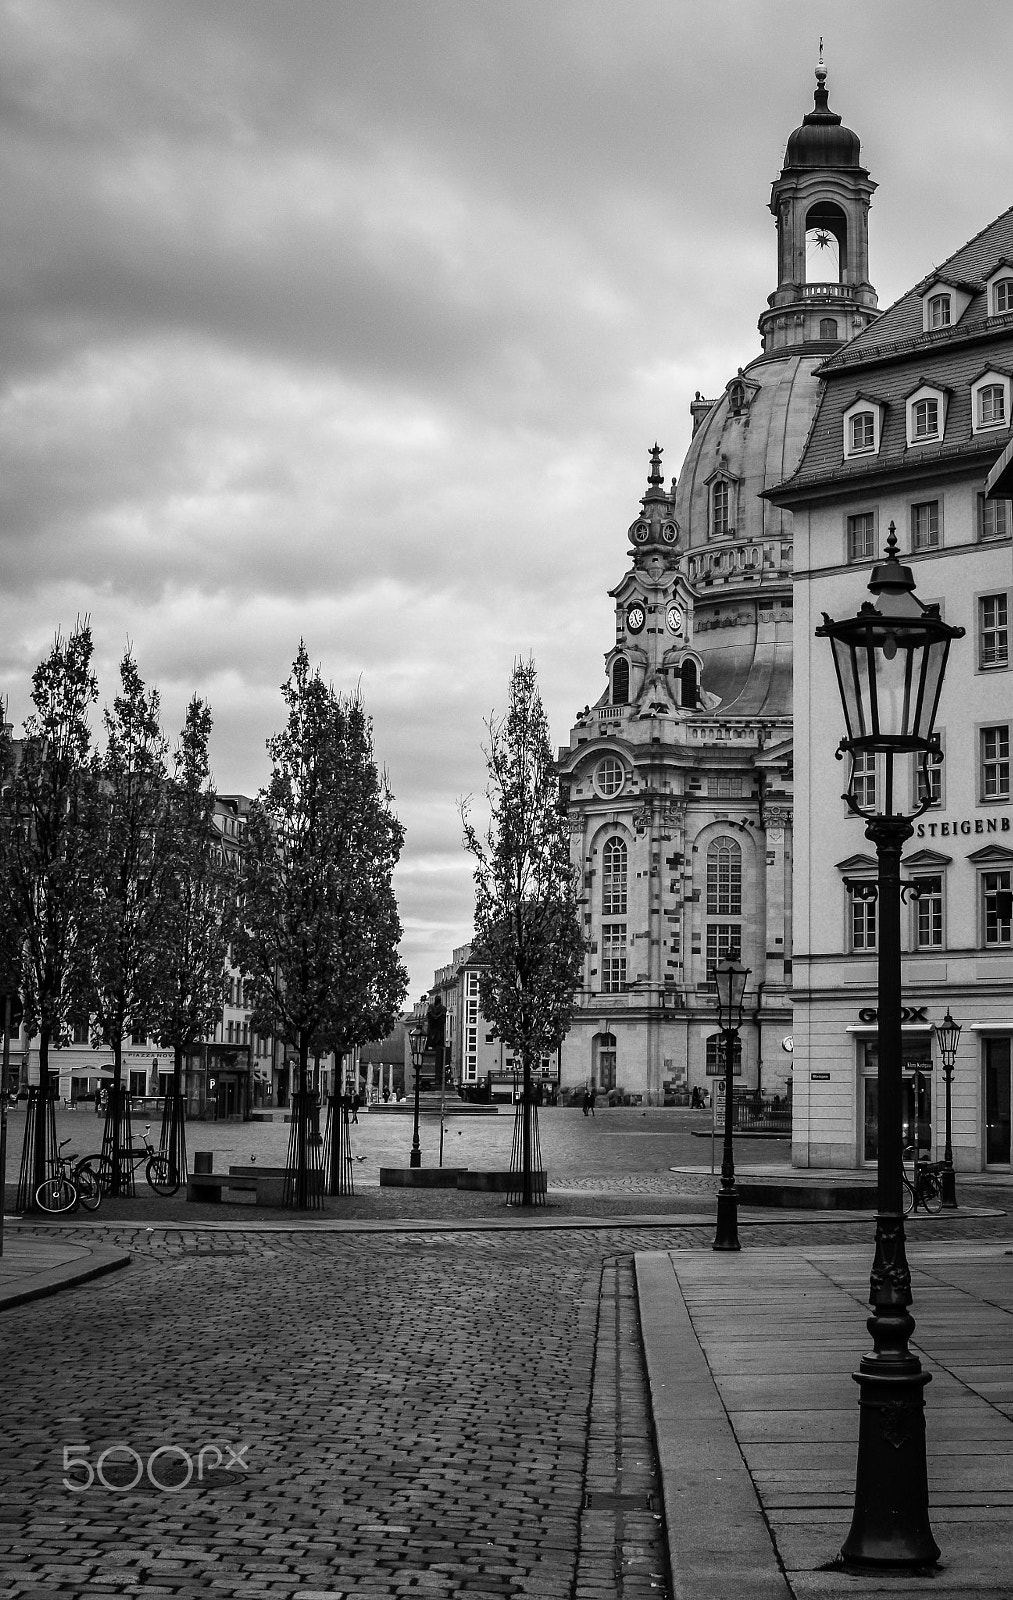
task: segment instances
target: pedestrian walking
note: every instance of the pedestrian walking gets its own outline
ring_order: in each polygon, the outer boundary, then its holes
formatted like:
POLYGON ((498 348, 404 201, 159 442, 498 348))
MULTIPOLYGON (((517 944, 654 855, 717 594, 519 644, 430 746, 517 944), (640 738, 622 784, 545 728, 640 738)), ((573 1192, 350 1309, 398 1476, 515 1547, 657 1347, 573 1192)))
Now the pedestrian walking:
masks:
POLYGON ((592 1084, 589 1094, 589 1109, 592 1119, 595 1115, 596 1093, 595 1086, 592 1084))
POLYGON ((583 1116, 588 1117, 590 1106, 590 1092, 586 1087, 583 1096, 582 1106, 583 1116))
POLYGON ((358 1124, 358 1110, 361 1103, 360 1092, 356 1090, 351 1097, 352 1123, 358 1124))

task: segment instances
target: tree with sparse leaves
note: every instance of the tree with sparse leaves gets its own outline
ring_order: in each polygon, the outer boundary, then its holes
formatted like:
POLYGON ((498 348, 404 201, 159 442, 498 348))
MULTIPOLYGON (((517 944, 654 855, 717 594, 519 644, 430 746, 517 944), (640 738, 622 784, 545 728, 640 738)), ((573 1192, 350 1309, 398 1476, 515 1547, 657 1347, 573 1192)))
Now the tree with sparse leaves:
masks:
POLYGON ((407 975, 396 950, 402 933, 391 880, 405 834, 391 807, 390 791, 374 760, 371 725, 358 696, 340 696, 311 668, 302 642, 291 674, 282 691, 288 714, 285 730, 267 741, 273 772, 248 814, 244 881, 244 930, 237 943, 255 1029, 280 1036, 298 1053, 295 1199, 300 1208, 308 1205, 307 1136, 308 1063, 311 1055, 332 1049, 339 1052, 389 1033, 407 990, 407 975))
POLYGON ((0 734, 0 891, 4 920, 19 930, 20 946, 17 956, 26 1030, 39 1038, 39 1093, 30 1163, 32 1196, 47 1177, 46 1137, 50 1088, 49 1049, 64 1042, 71 1019, 80 1012, 79 974, 90 939, 93 861, 90 822, 94 778, 89 713, 98 693, 92 662, 93 644, 87 619, 65 638, 58 634, 49 656, 34 670, 31 697, 35 709, 24 722, 24 739, 15 743, 6 724, 0 734))
POLYGON ((185 1180, 185 1105, 183 1089, 183 1059, 198 1041, 211 1037, 221 1017, 228 984, 226 965, 229 945, 237 929, 240 886, 236 872, 226 864, 214 820, 215 794, 210 773, 209 744, 212 725, 211 709, 196 695, 189 703, 168 786, 158 882, 159 923, 159 967, 150 1032, 160 1045, 173 1051, 172 1089, 166 1100, 161 1143, 173 1180, 185 1180))
POLYGON ((111 1053, 113 1070, 106 1133, 111 1164, 108 1173, 109 1193, 120 1194, 124 1140, 122 1063, 123 1039, 132 1032, 148 1035, 154 1009, 156 987, 161 968, 160 944, 162 925, 158 891, 165 840, 168 745, 161 726, 159 691, 145 686, 129 648, 120 662, 120 691, 104 713, 105 749, 97 756, 91 793, 92 900, 88 957, 82 964, 82 985, 95 1045, 105 1045, 111 1053))
POLYGON ((475 959, 481 963, 480 988, 483 1013, 504 1043, 519 1053, 523 1064, 522 1198, 525 1205, 533 1204, 531 1157, 532 1063, 537 1056, 558 1047, 570 1023, 585 950, 578 907, 576 873, 571 861, 567 814, 561 796, 533 660, 513 665, 506 716, 488 721, 489 742, 485 750, 491 819, 483 839, 472 824, 467 803, 462 808, 466 846, 476 859, 475 959))

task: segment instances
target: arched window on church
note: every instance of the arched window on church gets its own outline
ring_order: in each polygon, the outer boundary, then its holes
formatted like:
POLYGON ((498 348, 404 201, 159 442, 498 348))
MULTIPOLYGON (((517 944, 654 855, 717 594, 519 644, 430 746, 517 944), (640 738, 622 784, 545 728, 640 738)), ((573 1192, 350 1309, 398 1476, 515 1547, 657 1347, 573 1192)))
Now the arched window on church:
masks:
POLYGON ((821 201, 808 210, 805 221, 805 282, 810 283, 837 284, 842 281, 841 267, 847 264, 847 218, 841 207, 833 201, 821 201))
POLYGON ((696 663, 691 660, 685 660, 682 665, 680 672, 681 682, 681 705, 694 710, 698 703, 698 680, 696 663))
POLYGON ((630 682, 630 671, 628 659, 620 655, 614 662, 612 668, 612 690, 611 697, 613 705, 620 706, 629 704, 630 682))
POLYGON ((742 853, 738 842, 730 836, 722 835, 713 839, 708 847, 707 858, 707 914, 719 916, 740 916, 742 909, 742 853))
POLYGON ((820 322, 819 337, 821 342, 839 342, 838 324, 836 318, 821 318, 820 322))
POLYGON ((626 844, 621 838, 613 837, 606 842, 602 854, 602 916, 625 916, 627 911, 628 854, 626 844))
POLYGON ((731 515, 730 482, 726 479, 716 479, 711 488, 711 507, 710 528, 711 536, 722 536, 732 532, 731 515))

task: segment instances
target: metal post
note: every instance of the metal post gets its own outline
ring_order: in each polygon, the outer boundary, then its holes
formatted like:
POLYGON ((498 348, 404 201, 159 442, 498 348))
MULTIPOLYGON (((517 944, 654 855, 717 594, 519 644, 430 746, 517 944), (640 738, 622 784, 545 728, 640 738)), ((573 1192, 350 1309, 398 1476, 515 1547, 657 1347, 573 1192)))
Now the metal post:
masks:
POLYGON ((902 1152, 902 1036, 901 1027, 900 860, 902 846, 914 831, 905 817, 889 816, 870 819, 865 834, 877 846, 879 933, 878 978, 878 1127, 876 1247, 870 1285, 872 1316, 866 1321, 874 1346, 853 1376, 860 1387, 860 1427, 853 1522, 841 1553, 844 1561, 855 1565, 908 1567, 936 1562, 940 1553, 929 1526, 924 1406, 924 1389, 930 1378, 907 1345, 915 1325, 909 1310, 912 1298, 904 1235, 902 1152))
POLYGON ((410 1168, 420 1168, 422 1163, 419 1136, 420 1094, 420 1059, 413 1059, 414 1073, 414 1119, 413 1140, 409 1163, 410 1168))
POLYGON ((725 1105, 723 1154, 721 1172, 721 1186, 717 1199, 717 1221, 715 1237, 712 1248, 716 1250, 737 1251, 741 1248, 737 1231, 738 1192, 735 1181, 733 1143, 733 1052, 737 1029, 727 1027, 723 1032, 725 1059, 725 1105))
POLYGON ((943 1167, 941 1178, 941 1204, 944 1209, 958 1209, 955 1188, 955 1175, 952 1156, 951 1129, 951 1090, 953 1075, 953 1061, 944 1064, 945 1106, 945 1137, 943 1167))

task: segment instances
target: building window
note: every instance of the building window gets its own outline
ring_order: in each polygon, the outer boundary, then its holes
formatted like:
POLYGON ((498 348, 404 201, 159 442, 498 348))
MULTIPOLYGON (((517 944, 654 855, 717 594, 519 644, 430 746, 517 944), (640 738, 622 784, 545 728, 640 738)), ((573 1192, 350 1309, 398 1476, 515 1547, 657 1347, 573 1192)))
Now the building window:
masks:
POLYGON ((625 770, 622 763, 615 758, 607 757, 600 762, 595 772, 595 781, 599 792, 603 797, 610 798, 619 793, 623 786, 625 775, 625 770))
POLYGON ((981 541, 1006 538, 1010 533, 1013 502, 1007 499, 987 499, 982 493, 977 496, 978 514, 978 536, 981 541))
POLYGON ((993 314, 998 315, 1013 311, 1013 278, 1005 277, 998 280, 992 287, 993 314))
POLYGON ((928 315, 927 319, 929 329, 936 329, 949 326, 951 322, 951 303, 949 294, 938 294, 931 297, 928 302, 928 315))
POLYGON ((628 659, 621 656, 616 658, 612 670, 612 705, 625 705, 629 704, 630 680, 630 671, 628 659))
POLYGON ((821 318, 819 326, 819 337, 822 342, 839 342, 838 322, 833 318, 821 318))
POLYGON ((602 928, 601 964, 601 992, 606 993, 619 993, 625 990, 627 978, 627 954, 626 937, 627 931, 625 923, 605 924, 602 928))
POLYGON ((988 384, 977 390, 977 422, 979 427, 996 427, 1004 425, 1006 421, 1006 406, 1005 387, 1000 384, 988 384))
POLYGON ((982 872, 981 878, 983 911, 983 942, 986 947, 1009 946, 1013 940, 1013 909, 1011 905, 1011 873, 1009 869, 982 872))
POLYGON ((874 952, 877 947, 877 923, 876 919, 877 903, 874 898, 866 899, 861 897, 853 890, 849 890, 850 908, 850 938, 852 952, 874 952))
POLYGON ((727 480, 719 479, 711 487, 711 536, 727 535, 731 530, 730 521, 730 485, 727 480))
POLYGON ((1008 602, 1006 593, 979 597, 979 665, 982 670, 1007 667, 1009 663, 1008 642, 1008 602))
POLYGON ((915 903, 915 942, 918 949, 935 949, 943 947, 943 904, 941 875, 915 879, 919 895, 915 903))
POLYGON ((136 1027, 131 1025, 129 1038, 131 1045, 135 1047, 143 1047, 146 1042, 146 1033, 143 1028, 136 1027))
POLYGON ((937 807, 942 804, 942 783, 943 763, 930 760, 923 765, 920 760, 916 761, 915 768, 914 798, 916 807, 928 806, 937 807))
POLYGON ((718 962, 731 953, 741 952, 742 929, 740 923, 708 923, 706 933, 706 966, 708 985, 713 988, 713 969, 718 962))
POLYGON ((933 397, 914 401, 911 408, 912 424, 912 436, 914 440, 936 439, 939 434, 939 401, 933 397))
POLYGON ((71 1045, 85 1045, 89 1043, 89 1028, 87 1020, 82 1020, 78 1019, 73 1021, 71 1025, 71 1045))
POLYGON ((626 843, 618 838, 611 838, 605 844, 602 854, 602 916, 626 915, 627 910, 627 876, 628 856, 626 843))
POLYGON ((1009 799, 1010 789, 1009 724, 980 729, 981 766, 980 795, 982 800, 1009 799))
POLYGON ((712 840, 707 853, 706 878, 706 897, 707 914, 719 916, 740 916, 742 911, 742 872, 741 849, 737 841, 727 836, 721 836, 712 840))
MULTIPOLYGON (((705 1070, 708 1077, 722 1076, 726 1072, 725 1051, 725 1036, 719 1032, 708 1036, 705 1046, 705 1070)), ((741 1039, 736 1035, 732 1041, 732 1064, 733 1076, 741 1076, 742 1067, 741 1054, 741 1039)))
POLYGON ((131 1097, 145 1097, 147 1090, 147 1074, 145 1070, 130 1069, 129 1074, 129 1093, 131 1097))
POLYGON ((873 450, 875 441, 875 423, 874 414, 870 411, 863 411, 854 415, 849 419, 850 451, 854 453, 873 450))
POLYGON ((912 550, 917 551, 939 548, 939 502, 935 500, 911 505, 911 526, 912 550))
POLYGON ((874 753, 866 751, 855 751, 853 757, 851 793, 857 804, 868 811, 874 812, 877 808, 877 778, 876 757, 874 753))
POLYGON ((711 779, 708 788, 710 794, 715 797, 724 798, 741 798, 743 792, 742 781, 739 777, 727 775, 718 775, 711 779))
POLYGON ((847 560, 852 561, 871 559, 875 553, 875 515, 872 511, 847 516, 847 560))
POLYGON ((696 663, 688 659, 683 662, 680 670, 681 690, 681 704, 684 708, 695 709, 698 703, 698 680, 696 663))

